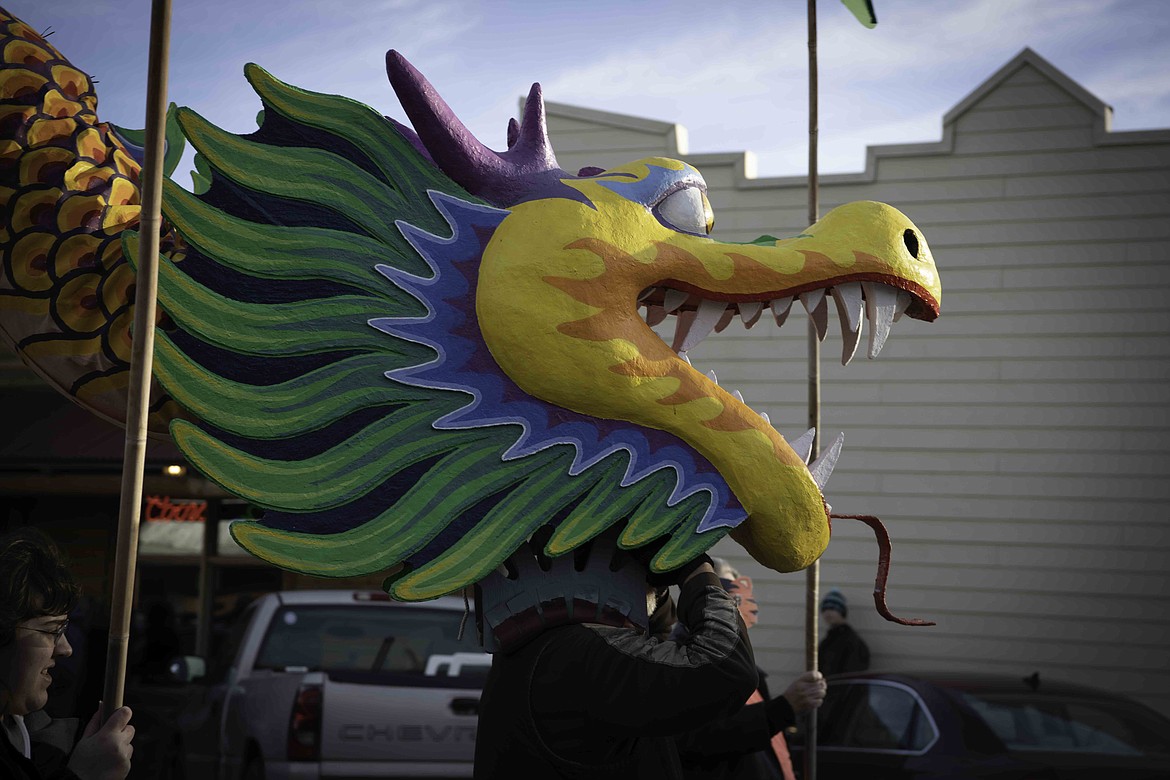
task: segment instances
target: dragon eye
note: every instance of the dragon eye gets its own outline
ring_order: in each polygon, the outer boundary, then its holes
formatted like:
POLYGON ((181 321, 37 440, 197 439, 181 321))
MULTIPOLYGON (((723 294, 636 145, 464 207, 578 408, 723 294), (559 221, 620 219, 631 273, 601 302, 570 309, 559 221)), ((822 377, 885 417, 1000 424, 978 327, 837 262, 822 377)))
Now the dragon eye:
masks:
POLYGON ((714 215, 706 194, 697 187, 692 186, 677 190, 657 204, 655 211, 660 220, 670 227, 685 232, 700 235, 709 235, 714 225, 714 215))

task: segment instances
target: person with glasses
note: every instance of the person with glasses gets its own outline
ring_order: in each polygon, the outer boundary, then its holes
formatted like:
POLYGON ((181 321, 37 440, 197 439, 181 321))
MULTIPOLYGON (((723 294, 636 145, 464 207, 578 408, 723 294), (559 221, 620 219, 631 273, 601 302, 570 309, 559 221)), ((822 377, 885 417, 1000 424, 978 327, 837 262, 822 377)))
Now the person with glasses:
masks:
POLYGON ((123 780, 129 772, 134 727, 129 725, 131 710, 125 706, 111 713, 103 725, 99 723, 99 713, 95 713, 74 748, 69 725, 51 720, 43 713, 57 660, 71 655, 72 649, 65 634, 69 622, 67 616, 76 603, 81 591, 53 545, 44 535, 32 529, 23 529, 0 539, 0 724, 4 733, 0 740, 0 777, 18 780, 123 780))

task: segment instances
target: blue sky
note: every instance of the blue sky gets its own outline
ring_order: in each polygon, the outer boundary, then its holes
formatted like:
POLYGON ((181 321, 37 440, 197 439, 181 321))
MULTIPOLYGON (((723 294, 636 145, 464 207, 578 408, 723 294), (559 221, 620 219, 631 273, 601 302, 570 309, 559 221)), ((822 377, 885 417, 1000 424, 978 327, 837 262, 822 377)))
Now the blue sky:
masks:
MULTIPOLYGON (((760 175, 799 175, 807 168, 805 0, 594 0, 574 2, 556 0, 174 0, 169 96, 235 133, 251 131, 259 103, 242 76, 243 64, 255 61, 283 80, 308 89, 348 95, 402 119, 384 72, 384 51, 395 47, 423 71, 473 131, 492 148, 503 148, 506 123, 532 81, 542 82, 548 100, 679 123, 689 128, 690 152, 752 150, 758 155, 760 175)), ((866 145, 938 140, 944 114, 1027 45, 1114 108, 1114 130, 1170 128, 1170 7, 1162 0, 875 0, 880 25, 872 31, 861 27, 837 0, 819 0, 821 171, 861 171, 866 145)), ((0 0, 7 9, 40 30, 55 30, 50 40, 75 64, 98 78, 100 118, 133 128, 143 126, 149 0, 0 0)))

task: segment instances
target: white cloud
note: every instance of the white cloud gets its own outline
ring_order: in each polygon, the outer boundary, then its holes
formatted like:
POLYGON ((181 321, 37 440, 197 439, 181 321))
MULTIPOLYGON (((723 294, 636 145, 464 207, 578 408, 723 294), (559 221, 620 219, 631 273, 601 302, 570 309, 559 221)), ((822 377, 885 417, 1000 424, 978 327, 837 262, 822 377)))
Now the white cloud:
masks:
MULTIPOLYGON (((1148 63, 1150 47, 1165 47, 1161 37, 1142 27, 1153 6, 1148 3, 1073 0, 1047 3, 1036 0, 978 0, 962 3, 887 2, 879 5, 879 28, 868 31, 829 4, 818 25, 821 167, 827 171, 861 170, 866 145, 938 140, 943 115, 1025 47, 1033 47, 1076 80, 1096 73, 1085 85, 1109 103, 1133 102, 1165 127, 1168 101, 1164 68, 1148 63), (1087 56, 1103 47, 1110 49, 1108 65, 1087 56), (1143 46, 1120 45, 1144 36, 1143 46)), ((689 35, 612 50, 593 62, 566 66, 545 85, 549 99, 684 124, 690 132, 691 152, 750 149, 759 155, 761 175, 793 175, 805 170, 807 153, 807 44, 802 7, 798 15, 778 8, 774 21, 746 29, 714 16, 689 35)), ((1168 29, 1160 14, 1152 26, 1168 29)))

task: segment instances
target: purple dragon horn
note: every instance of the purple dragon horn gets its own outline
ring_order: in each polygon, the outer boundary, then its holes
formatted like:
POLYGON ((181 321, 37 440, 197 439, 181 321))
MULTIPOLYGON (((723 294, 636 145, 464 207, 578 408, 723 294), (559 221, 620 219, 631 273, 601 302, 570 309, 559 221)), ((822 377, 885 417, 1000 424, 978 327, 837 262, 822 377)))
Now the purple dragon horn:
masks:
POLYGON ((547 123, 541 85, 534 82, 525 102, 515 151, 525 150, 534 159, 545 159, 555 168, 556 162, 547 133, 547 123))
POLYGON ((520 126, 516 119, 510 117, 507 128, 507 143, 509 150, 513 147, 518 139, 520 134, 520 126))
POLYGON ((439 168, 468 191, 498 206, 508 206, 545 193, 570 175, 559 169, 548 138, 544 107, 539 84, 534 84, 525 105, 524 114, 514 141, 509 127, 509 150, 499 154, 481 144, 459 119, 426 78, 399 53, 391 49, 386 55, 387 70, 391 84, 421 141, 439 168))

